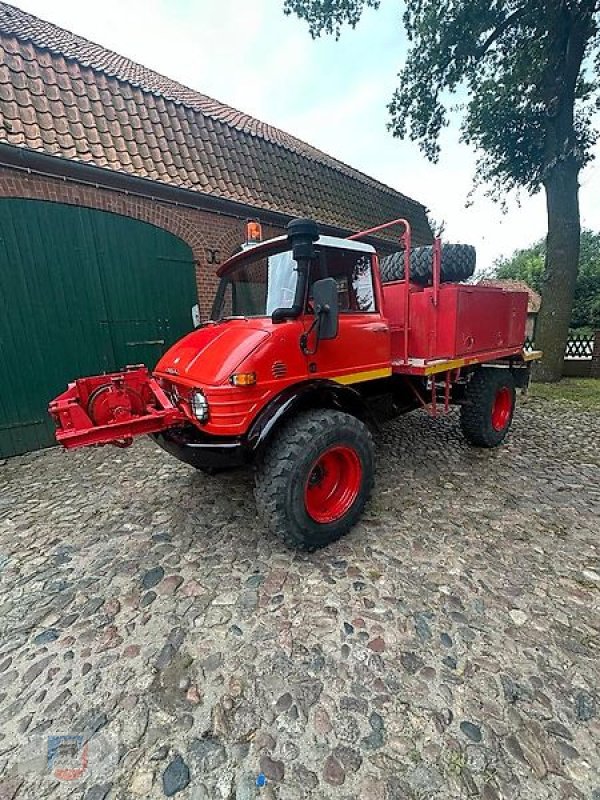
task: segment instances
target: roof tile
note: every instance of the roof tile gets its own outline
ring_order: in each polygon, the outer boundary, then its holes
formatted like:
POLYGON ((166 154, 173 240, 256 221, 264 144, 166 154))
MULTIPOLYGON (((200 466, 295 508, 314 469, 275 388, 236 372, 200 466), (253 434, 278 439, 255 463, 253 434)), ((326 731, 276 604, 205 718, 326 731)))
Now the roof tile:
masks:
POLYGON ((416 243, 428 241, 432 236, 422 205, 285 132, 253 118, 94 43, 0 1, 0 116, 10 122, 0 134, 3 141, 69 158, 203 192, 209 191, 222 198, 292 214, 309 215, 321 222, 349 229, 370 227, 388 219, 406 216, 412 221, 416 243))

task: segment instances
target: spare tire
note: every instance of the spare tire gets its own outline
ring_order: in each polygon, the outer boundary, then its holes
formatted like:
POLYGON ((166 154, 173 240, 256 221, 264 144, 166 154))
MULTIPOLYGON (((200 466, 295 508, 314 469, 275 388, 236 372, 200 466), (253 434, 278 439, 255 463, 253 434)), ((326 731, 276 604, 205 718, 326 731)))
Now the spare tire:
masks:
MULTIPOLYGON (((441 248, 441 282, 458 282, 465 281, 474 274, 476 263, 476 252, 474 246, 462 244, 443 244, 441 248)), ((432 270, 433 246, 423 246, 411 250, 410 271, 410 280, 420 285, 428 285, 432 283, 432 270)), ((381 258, 379 262, 382 282, 386 283, 404 279, 404 252, 400 251, 381 258)))

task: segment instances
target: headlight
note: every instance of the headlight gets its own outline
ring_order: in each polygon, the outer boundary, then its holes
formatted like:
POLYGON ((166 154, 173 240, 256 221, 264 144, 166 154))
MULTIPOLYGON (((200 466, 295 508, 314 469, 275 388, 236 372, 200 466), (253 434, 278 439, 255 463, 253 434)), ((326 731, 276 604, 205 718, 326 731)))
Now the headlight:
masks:
POLYGON ((190 396, 190 405, 193 414, 199 422, 206 422, 208 418, 208 403, 203 393, 198 390, 194 390, 190 396))

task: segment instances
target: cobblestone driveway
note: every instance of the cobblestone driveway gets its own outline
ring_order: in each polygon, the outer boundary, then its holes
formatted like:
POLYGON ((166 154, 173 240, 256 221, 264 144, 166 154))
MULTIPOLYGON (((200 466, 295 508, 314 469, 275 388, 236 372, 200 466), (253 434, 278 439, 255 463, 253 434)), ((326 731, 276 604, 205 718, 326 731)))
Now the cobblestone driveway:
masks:
POLYGON ((415 413, 389 426, 380 439, 377 491, 365 519, 348 538, 314 555, 293 554, 264 532, 256 518, 249 477, 239 473, 210 479, 174 461, 147 440, 127 451, 107 449, 66 454, 57 450, 10 461, 0 468, 0 798, 84 797, 88 800, 175 796, 180 800, 319 799, 417 800, 467 798, 600 798, 600 554, 598 542, 600 423, 597 413, 533 399, 519 409, 509 443, 493 453, 469 449, 460 438, 456 415, 437 422, 415 413), (74 733, 91 736, 88 767, 81 780, 57 781, 56 760, 47 769, 46 748, 54 735, 74 733))

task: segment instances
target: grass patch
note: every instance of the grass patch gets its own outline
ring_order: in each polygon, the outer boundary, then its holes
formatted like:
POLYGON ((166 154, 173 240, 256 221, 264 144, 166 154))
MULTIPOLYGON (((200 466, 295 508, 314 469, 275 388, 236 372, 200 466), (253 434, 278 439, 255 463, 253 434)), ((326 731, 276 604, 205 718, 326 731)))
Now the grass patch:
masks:
POLYGON ((531 397, 555 401, 566 401, 575 403, 587 409, 595 409, 600 408, 600 380, 588 378, 564 378, 559 382, 554 384, 548 383, 532 383, 529 392, 531 397))

